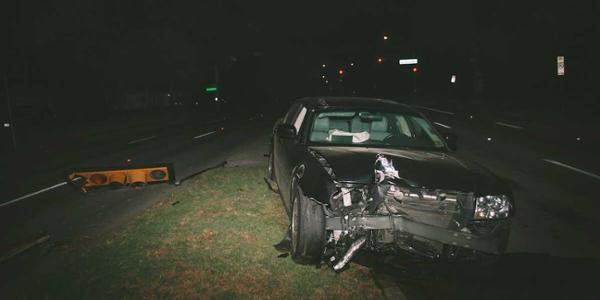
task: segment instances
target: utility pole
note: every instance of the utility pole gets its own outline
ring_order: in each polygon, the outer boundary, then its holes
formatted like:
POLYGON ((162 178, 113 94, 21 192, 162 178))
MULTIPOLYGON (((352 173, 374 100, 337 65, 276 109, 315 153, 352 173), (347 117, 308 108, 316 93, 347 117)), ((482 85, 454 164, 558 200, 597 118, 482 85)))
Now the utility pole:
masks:
POLYGON ((17 147, 16 140, 15 136, 13 119, 12 118, 12 112, 9 95, 8 80, 7 76, 8 75, 4 74, 5 95, 8 114, 9 126, 11 133, 13 149, 16 153, 17 147))

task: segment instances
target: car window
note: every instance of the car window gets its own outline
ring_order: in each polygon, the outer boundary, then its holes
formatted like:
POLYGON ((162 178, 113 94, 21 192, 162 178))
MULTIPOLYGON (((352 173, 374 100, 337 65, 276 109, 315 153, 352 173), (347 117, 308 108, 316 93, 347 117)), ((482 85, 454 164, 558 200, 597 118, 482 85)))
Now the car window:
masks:
POLYGON ((310 127, 309 142, 315 144, 332 144, 346 146, 372 146, 395 147, 438 148, 442 148, 446 145, 424 118, 397 112, 359 111, 345 111, 329 111, 317 113, 310 127))
POLYGON ((414 126, 418 131, 416 138, 423 140, 430 141, 437 147, 443 147, 444 143, 441 138, 435 133, 433 129, 426 120, 420 117, 410 117, 410 120, 414 122, 418 126, 414 126))
POLYGON ((307 110, 305 107, 302 107, 302 108, 299 113, 294 122, 293 125, 296 129, 296 132, 300 132, 300 129, 306 114, 307 110))

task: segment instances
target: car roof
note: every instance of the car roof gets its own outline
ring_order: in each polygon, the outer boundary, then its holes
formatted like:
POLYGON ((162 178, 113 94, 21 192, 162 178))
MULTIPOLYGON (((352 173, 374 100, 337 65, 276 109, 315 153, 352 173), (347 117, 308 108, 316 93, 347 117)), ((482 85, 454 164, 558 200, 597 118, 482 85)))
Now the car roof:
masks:
POLYGON ((296 103, 300 103, 308 108, 326 109, 329 108, 350 108, 373 109, 380 109, 394 111, 405 112, 415 114, 420 114, 408 105, 391 100, 377 98, 359 97, 307 97, 296 100, 296 103))

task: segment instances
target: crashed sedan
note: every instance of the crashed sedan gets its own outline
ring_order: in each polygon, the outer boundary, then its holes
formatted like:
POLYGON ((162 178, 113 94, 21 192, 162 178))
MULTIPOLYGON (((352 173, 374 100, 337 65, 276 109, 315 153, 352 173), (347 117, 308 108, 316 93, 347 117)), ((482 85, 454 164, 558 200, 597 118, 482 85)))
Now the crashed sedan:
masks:
POLYGON ((284 117, 275 124, 271 141, 271 150, 265 179, 271 189, 279 193, 290 221, 290 226, 282 241, 275 246, 278 250, 290 252, 294 261, 301 264, 328 264, 336 271, 343 270, 360 249, 385 253, 406 251, 434 259, 457 259, 477 257, 481 255, 493 256, 505 252, 510 228, 510 218, 514 213, 514 199, 508 186, 484 167, 460 157, 456 152, 456 136, 451 133, 440 134, 424 116, 409 106, 388 100, 364 98, 325 97, 321 98, 304 98, 296 101, 284 117))

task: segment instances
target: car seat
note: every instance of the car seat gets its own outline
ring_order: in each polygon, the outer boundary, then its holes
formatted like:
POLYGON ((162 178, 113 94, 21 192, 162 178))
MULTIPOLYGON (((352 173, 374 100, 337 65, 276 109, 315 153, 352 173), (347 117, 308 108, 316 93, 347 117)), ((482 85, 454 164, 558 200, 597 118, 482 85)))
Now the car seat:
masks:
POLYGON ((310 141, 317 142, 328 142, 327 138, 329 137, 330 123, 329 117, 320 117, 315 120, 315 122, 310 137, 310 141))
POLYGON ((388 131, 388 123, 387 118, 383 117, 381 120, 373 121, 371 124, 370 139, 373 140, 377 141, 381 141, 390 134, 388 131))

